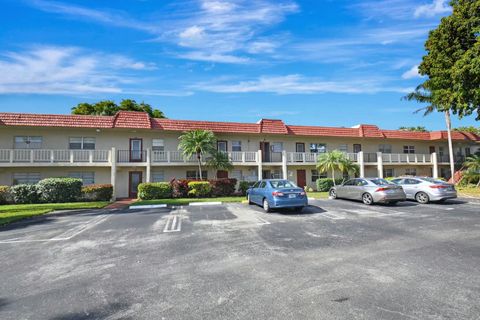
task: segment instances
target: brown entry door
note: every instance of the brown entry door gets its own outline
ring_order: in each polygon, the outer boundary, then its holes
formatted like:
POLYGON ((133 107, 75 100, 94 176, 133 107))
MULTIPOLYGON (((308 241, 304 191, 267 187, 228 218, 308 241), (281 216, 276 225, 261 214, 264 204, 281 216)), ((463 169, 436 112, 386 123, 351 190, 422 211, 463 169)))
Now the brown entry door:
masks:
POLYGON ((228 171, 220 170, 218 170, 217 173, 217 179, 228 179, 228 171))
POLYGON ((306 185, 306 171, 304 170, 297 170, 297 185, 302 188, 304 188, 306 185))
POLYGON ((141 182, 142 184, 142 172, 131 171, 133 172, 129 172, 129 198, 133 198, 134 199, 138 197, 138 186, 141 182))

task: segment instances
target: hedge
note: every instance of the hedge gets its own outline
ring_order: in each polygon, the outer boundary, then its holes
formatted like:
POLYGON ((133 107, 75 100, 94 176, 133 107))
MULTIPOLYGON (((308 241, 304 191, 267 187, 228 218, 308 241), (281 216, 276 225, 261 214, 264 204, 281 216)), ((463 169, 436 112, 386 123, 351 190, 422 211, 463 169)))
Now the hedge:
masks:
POLYGON ((138 189, 138 197, 143 200, 161 199, 168 198, 172 198, 172 188, 170 184, 166 182, 157 182, 153 183, 143 183, 139 184, 138 189))
POLYGON ((75 178, 47 178, 38 182, 37 187, 40 195, 43 202, 52 203, 57 203, 72 202, 77 201, 81 198, 82 194, 82 180, 75 178))
MULTIPOLYGON (((320 178, 322 179, 317 179, 316 183, 317 191, 320 192, 327 192, 334 186, 333 179, 331 178, 320 178)), ((336 179, 335 181, 337 185, 342 184, 344 180, 342 179, 336 179)))
POLYGON ((188 196, 188 191, 189 191, 188 187, 188 183, 192 181, 184 179, 180 180, 174 179, 170 182, 170 184, 172 188, 172 197, 175 198, 184 198, 188 196))
POLYGON ((7 186, 0 186, 0 204, 5 204, 9 202, 9 187, 7 186))
POLYGON ((252 186, 254 185, 256 181, 251 181, 253 182, 247 181, 240 181, 239 185, 238 190, 242 195, 246 195, 246 191, 252 186))
POLYGON ((25 204, 40 203, 40 197, 37 185, 23 184, 18 184, 20 185, 15 185, 9 188, 9 192, 13 202, 17 204, 25 204))
POLYGON ((82 198, 86 201, 109 201, 112 199, 113 193, 113 186, 110 184, 93 184, 95 185, 90 185, 82 187, 81 191, 82 193, 82 198))
POLYGON ((200 198, 207 197, 211 196, 212 192, 212 186, 210 182, 206 181, 194 181, 188 183, 188 187, 189 191, 188 192, 188 196, 200 198))
POLYGON ((212 187, 212 195, 216 197, 219 197, 230 196, 234 194, 237 181, 236 179, 230 179, 226 178, 226 179, 211 180, 209 181, 212 187))

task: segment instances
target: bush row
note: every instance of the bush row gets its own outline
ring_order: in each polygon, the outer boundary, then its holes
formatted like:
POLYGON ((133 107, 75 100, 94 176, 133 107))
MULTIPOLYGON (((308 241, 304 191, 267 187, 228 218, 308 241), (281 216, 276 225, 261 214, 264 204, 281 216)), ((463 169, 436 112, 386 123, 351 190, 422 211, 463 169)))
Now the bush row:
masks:
POLYGON ((161 199, 168 198, 203 197, 213 197, 230 196, 235 194, 235 188, 237 181, 236 179, 222 179, 206 181, 201 181, 182 179, 181 180, 175 179, 169 182, 145 183, 141 183, 138 188, 138 197, 143 200, 161 199))
MULTIPOLYGON (((328 192, 334 185, 333 179, 331 178, 320 178, 322 179, 317 179, 316 183, 316 187, 318 192, 328 192)), ((335 182, 338 185, 342 183, 343 183, 344 180, 342 179, 336 179, 335 182)))
POLYGON ((82 186, 82 179, 68 178, 48 178, 40 181, 36 184, 23 184, 15 185, 10 187, 6 186, 0 186, 0 204, 12 203, 17 204, 52 203, 59 203, 81 201, 108 201, 112 198, 113 188, 111 184, 82 186))

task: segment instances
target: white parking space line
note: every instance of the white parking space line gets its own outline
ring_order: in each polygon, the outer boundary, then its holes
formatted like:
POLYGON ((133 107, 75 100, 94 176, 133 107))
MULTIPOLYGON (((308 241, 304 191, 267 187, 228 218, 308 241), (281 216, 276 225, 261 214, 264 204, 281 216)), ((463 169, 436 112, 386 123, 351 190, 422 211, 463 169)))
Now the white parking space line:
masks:
POLYGON ((333 211, 329 211, 327 212, 321 213, 318 215, 334 220, 341 220, 345 219, 345 216, 342 215, 337 212, 333 211))
POLYGON ((220 202, 192 202, 188 204, 191 206, 206 206, 219 205, 223 204, 220 202))
POLYGON ((257 224, 260 225, 266 225, 271 224, 270 222, 266 221, 266 220, 259 217, 256 218, 262 222, 257 224))
POLYGON ((177 215, 169 215, 163 231, 164 233, 177 232, 181 231, 181 227, 182 217, 177 215))
POLYGON ((107 215, 101 215, 90 220, 85 223, 70 229, 64 232, 59 235, 49 239, 24 239, 16 238, 4 240, 0 240, 0 244, 17 243, 40 242, 60 241, 64 241, 69 240, 75 237, 89 229, 90 229, 98 225, 108 219, 110 217, 107 215))

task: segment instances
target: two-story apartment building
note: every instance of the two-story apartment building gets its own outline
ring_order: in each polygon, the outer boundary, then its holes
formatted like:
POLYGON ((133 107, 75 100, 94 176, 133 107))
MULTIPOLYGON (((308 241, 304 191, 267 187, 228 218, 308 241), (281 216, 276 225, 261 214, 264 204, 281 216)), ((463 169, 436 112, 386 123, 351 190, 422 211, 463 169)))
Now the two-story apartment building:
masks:
MULTIPOLYGON (((123 111, 113 116, 94 116, 0 113, 0 185, 10 185, 18 183, 34 183, 46 177, 70 176, 83 179, 84 184, 101 183, 113 183, 116 197, 135 197, 138 183, 153 181, 169 181, 174 178, 195 178, 198 174, 195 159, 185 159, 178 149, 178 137, 185 131, 196 129, 212 130, 218 139, 217 149, 228 153, 235 168, 229 173, 221 172, 216 173, 206 167, 204 174, 208 178, 229 176, 241 180, 256 180, 263 177, 287 178, 302 186, 315 187, 316 178, 330 176, 330 174, 316 171, 316 161, 319 154, 334 149, 341 150, 360 165, 360 176, 374 176, 421 175, 449 177, 446 132, 410 132, 394 130, 383 130, 373 125, 361 125, 349 128, 289 125, 280 120, 263 119, 256 123, 193 121, 150 118, 147 113, 123 111)), ((460 163, 466 156, 480 151, 480 137, 470 133, 453 132, 455 157, 460 163)))

